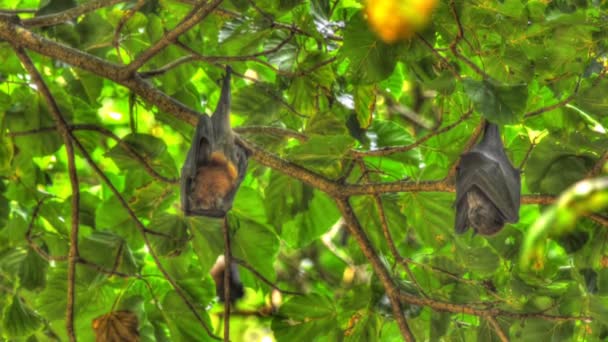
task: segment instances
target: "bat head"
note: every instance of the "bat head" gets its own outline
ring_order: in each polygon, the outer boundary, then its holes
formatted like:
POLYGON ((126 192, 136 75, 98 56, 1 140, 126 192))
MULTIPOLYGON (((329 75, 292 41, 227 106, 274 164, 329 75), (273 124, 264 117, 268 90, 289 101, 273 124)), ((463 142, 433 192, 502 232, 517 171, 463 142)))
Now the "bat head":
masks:
POLYGON ((500 212, 484 194, 478 188, 474 187, 466 194, 466 199, 468 207, 467 213, 467 218, 469 225, 473 228, 475 232, 481 235, 493 235, 499 232, 504 226, 505 222, 500 212))

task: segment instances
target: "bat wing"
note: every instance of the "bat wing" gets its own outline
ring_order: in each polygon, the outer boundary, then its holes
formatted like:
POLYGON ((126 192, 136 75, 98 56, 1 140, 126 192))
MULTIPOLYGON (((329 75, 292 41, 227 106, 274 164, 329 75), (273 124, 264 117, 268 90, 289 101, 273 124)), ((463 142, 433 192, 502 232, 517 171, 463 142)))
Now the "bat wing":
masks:
POLYGON ((186 215, 192 214, 192 207, 190 201, 190 194, 194 180, 195 180, 197 171, 199 167, 209 160, 212 151, 213 133, 211 119, 206 115, 201 115, 191 142, 191 146, 182 169, 180 181, 180 191, 182 208, 186 215))
POLYGON ((463 155, 459 167, 457 185, 457 197, 456 202, 458 207, 462 202, 466 202, 465 195, 474 186, 478 188, 495 206, 503 217, 508 222, 517 222, 519 218, 519 197, 514 201, 515 196, 513 186, 516 185, 517 193, 519 193, 519 175, 517 172, 517 179, 514 179, 515 174, 510 170, 503 170, 500 163, 480 152, 476 151, 472 151, 463 155))
POLYGON ((481 154, 490 161, 497 163, 500 169, 501 178, 508 191, 506 192, 509 196, 509 201, 512 215, 506 215, 505 218, 507 222, 517 222, 519 219, 519 213, 521 189, 521 177, 520 170, 513 167, 504 150, 500 142, 500 149, 495 148, 491 148, 487 145, 481 145, 475 150, 481 154))
POLYGON ((456 223, 455 227, 456 233, 461 234, 467 231, 469 225, 468 220, 468 203, 464 197, 461 201, 456 200, 456 223))

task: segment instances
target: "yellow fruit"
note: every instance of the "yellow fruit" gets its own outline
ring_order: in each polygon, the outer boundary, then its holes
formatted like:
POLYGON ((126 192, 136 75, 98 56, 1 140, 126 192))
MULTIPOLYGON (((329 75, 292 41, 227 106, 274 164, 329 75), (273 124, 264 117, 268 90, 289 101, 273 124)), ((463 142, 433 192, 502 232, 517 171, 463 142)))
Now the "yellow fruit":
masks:
POLYGON ((380 37, 384 41, 388 43, 392 43, 402 39, 408 39, 414 36, 414 34, 424 28, 430 20, 433 11, 437 4, 437 0, 367 0, 365 8, 366 18, 372 28, 380 37))

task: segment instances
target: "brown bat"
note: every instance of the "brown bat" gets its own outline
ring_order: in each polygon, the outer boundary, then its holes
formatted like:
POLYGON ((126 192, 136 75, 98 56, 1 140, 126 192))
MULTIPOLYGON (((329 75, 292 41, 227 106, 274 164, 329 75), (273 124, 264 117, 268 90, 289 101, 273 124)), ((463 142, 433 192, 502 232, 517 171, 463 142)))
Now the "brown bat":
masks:
POLYGON ((227 67, 219 102, 212 116, 202 115, 199 119, 186 160, 182 169, 181 180, 181 197, 182 209, 187 216, 223 217, 231 209, 233 200, 240 184, 245 175, 248 163, 248 152, 243 148, 235 144, 235 138, 231 128, 229 115, 231 98, 230 89, 230 80, 231 68, 227 67))

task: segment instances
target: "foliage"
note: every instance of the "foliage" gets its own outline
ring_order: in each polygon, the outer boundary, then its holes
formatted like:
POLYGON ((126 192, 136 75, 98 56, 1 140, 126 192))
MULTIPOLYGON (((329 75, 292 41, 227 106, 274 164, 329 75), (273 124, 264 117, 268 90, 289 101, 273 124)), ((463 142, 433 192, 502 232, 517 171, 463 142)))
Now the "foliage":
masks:
MULTIPOLYGON (((279 341, 396 341, 411 335, 420 340, 598 340, 608 337, 608 211, 591 198, 566 194, 576 214, 550 209, 549 215, 568 215, 568 229, 553 229, 546 219, 536 224, 544 233, 531 252, 536 262, 520 264, 520 250, 545 206, 575 182, 605 174, 608 145, 607 91, 608 7, 601 1, 439 1, 428 26, 409 40, 389 44, 381 41, 366 23, 362 0, 337 0, 120 1, 3 0, 0 12, 19 16, 0 15, 0 176, 0 340, 23 341, 67 340, 73 330, 80 341, 94 341, 95 333, 112 326, 112 337, 138 328, 141 341, 202 341, 221 331, 223 306, 214 301, 215 287, 208 272, 224 249, 221 220, 184 217, 180 210, 177 180, 189 144, 196 112, 210 114, 219 98, 219 83, 226 63, 234 69, 232 118, 237 131, 253 157, 229 218, 233 255, 247 263, 239 267, 247 295, 232 312, 230 330, 232 341, 256 341, 268 336, 279 341), (477 140, 482 117, 500 124, 509 158, 522 168, 522 207, 519 221, 490 238, 454 234, 453 177, 459 155, 477 140), (298 295, 285 291, 279 301, 273 287, 303 293, 298 295)), ((605 204, 606 187, 596 193, 605 204)))

